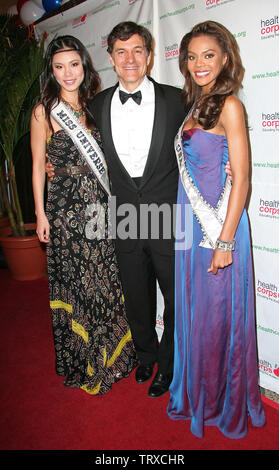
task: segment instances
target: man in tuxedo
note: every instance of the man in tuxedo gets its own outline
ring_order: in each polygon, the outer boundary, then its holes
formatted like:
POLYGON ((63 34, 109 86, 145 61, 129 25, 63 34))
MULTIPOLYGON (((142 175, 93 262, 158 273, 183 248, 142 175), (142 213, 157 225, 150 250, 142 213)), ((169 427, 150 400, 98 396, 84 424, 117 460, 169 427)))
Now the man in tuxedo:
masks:
POLYGON ((108 52, 119 81, 116 85, 103 91, 94 97, 90 109, 100 131, 111 182, 112 195, 116 198, 117 223, 116 228, 116 247, 129 323, 140 364, 136 371, 135 377, 138 383, 147 382, 153 375, 154 364, 158 364, 157 372, 148 391, 149 397, 157 397, 168 391, 172 378, 173 360, 174 308, 174 251, 173 208, 176 203, 178 180, 178 170, 174 148, 174 137, 185 116, 180 90, 171 86, 159 84, 147 76, 147 70, 151 60, 152 44, 152 36, 147 29, 132 22, 122 22, 113 29, 108 38, 108 52), (159 343, 156 331, 156 281, 158 281, 164 300, 164 330, 159 343), (128 214, 132 227, 128 234, 120 230, 128 214), (148 226, 141 215, 148 207, 151 213, 148 226), (155 236, 150 224, 154 223, 155 218, 159 221, 155 236), (129 212, 124 210, 130 207, 134 209, 132 220, 129 212), (171 209, 165 212, 158 213, 162 207, 171 209))

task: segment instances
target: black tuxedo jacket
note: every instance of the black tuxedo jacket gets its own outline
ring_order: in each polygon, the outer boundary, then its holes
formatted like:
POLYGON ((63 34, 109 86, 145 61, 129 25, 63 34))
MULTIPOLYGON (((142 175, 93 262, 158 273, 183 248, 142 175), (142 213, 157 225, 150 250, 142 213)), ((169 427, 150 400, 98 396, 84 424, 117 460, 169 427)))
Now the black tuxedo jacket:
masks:
MULTIPOLYGON (((145 168, 139 187, 131 178, 119 159, 113 142, 111 128, 111 101, 118 84, 101 92, 94 97, 90 104, 90 110, 100 131, 111 184, 112 195, 116 196, 116 210, 123 204, 132 204, 136 209, 139 223, 139 212, 141 204, 150 204, 154 203, 159 206, 165 203, 172 205, 176 203, 178 180, 178 170, 174 147, 174 137, 185 116, 185 111, 181 97, 181 90, 172 86, 160 84, 149 78, 154 83, 155 95, 155 111, 151 143, 145 168)), ((161 251, 166 254, 170 254, 173 250, 173 238, 164 241, 161 233, 158 240, 154 240, 155 249, 161 251)), ((122 240, 117 237, 116 244, 118 250, 126 252, 133 250, 137 243, 137 239, 130 239, 122 240)), ((122 217, 117 217, 118 222, 122 217)))

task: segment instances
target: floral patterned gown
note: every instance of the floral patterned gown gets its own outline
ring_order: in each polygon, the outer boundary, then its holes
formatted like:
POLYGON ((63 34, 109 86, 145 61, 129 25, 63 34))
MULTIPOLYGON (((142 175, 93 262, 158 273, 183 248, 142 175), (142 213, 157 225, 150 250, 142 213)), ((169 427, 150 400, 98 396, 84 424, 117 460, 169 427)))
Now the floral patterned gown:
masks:
MULTIPOLYGON (((81 388, 91 394, 103 394, 110 390, 112 384, 129 375, 137 363, 135 351, 126 317, 123 295, 115 253, 113 240, 107 238, 97 239, 94 233, 96 219, 94 209, 99 206, 105 216, 104 224, 107 229, 107 196, 93 173, 80 175, 69 175, 55 176, 49 188, 46 211, 50 224, 50 242, 47 249, 50 302, 53 329, 57 374, 65 376, 65 386, 81 388)), ((47 150, 52 165, 56 168, 71 166, 84 166, 84 162, 73 142, 64 130, 59 130, 53 134, 48 143, 47 150)), ((93 136, 100 144, 98 131, 94 131, 93 136)))

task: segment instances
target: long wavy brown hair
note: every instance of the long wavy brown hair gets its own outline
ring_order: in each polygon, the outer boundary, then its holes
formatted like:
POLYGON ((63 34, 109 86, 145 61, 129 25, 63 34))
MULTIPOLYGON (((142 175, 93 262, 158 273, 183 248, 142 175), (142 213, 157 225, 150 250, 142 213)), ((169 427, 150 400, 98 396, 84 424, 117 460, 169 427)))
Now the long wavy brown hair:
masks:
POLYGON ((47 120, 51 129, 52 129, 50 118, 51 109, 55 102, 60 100, 60 92, 61 88, 56 79, 53 73, 52 62, 53 57, 60 49, 68 49, 75 50, 79 55, 82 62, 84 74, 84 78, 79 88, 79 102, 85 113, 87 127, 91 129, 95 127, 94 119, 89 110, 88 103, 95 95, 99 89, 101 81, 98 74, 94 68, 88 52, 84 45, 76 38, 69 35, 60 36, 52 40, 48 46, 45 56, 45 68, 41 78, 42 92, 41 91, 40 103, 43 104, 45 111, 47 120))
POLYGON ((214 21, 205 21, 194 26, 192 30, 183 37, 180 45, 179 66, 181 72, 185 78, 185 83, 182 93, 188 107, 198 102, 198 123, 205 129, 210 129, 216 126, 226 98, 228 96, 237 93, 242 86, 242 82, 244 74, 244 68, 241 61, 238 44, 234 37, 227 28, 221 24, 214 21), (191 39, 203 35, 214 37, 223 53, 227 55, 227 60, 209 93, 202 97, 201 94, 201 89, 194 81, 188 69, 188 50, 191 39))

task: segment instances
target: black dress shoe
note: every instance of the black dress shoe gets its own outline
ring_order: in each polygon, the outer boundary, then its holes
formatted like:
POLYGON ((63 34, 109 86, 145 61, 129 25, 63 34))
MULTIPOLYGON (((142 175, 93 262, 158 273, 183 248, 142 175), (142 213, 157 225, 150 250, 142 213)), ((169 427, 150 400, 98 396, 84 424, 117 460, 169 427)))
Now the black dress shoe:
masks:
POLYGON ((156 376, 155 376, 149 389, 148 395, 153 398, 158 397, 162 395, 168 391, 172 378, 170 375, 167 375, 157 372, 156 376))
POLYGON ((147 381, 152 377, 154 364, 150 364, 148 365, 139 365, 139 366, 136 371, 135 376, 136 382, 141 383, 143 383, 147 381))

